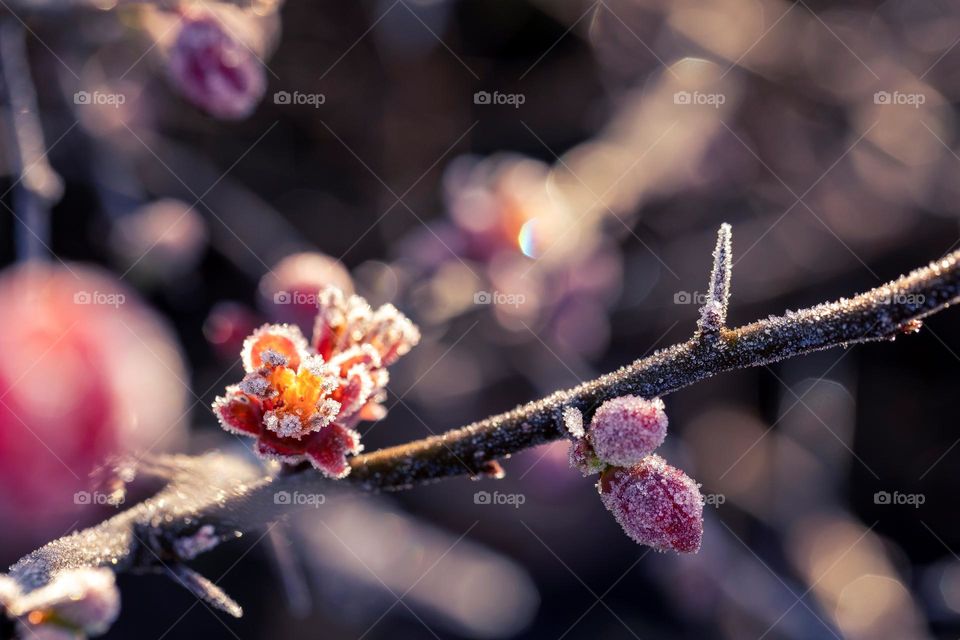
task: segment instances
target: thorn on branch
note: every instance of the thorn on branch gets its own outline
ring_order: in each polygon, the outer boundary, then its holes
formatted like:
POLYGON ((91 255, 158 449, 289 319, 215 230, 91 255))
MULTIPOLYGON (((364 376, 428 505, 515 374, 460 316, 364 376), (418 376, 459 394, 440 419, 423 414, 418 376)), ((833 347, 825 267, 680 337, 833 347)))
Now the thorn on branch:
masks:
POLYGON ((725 327, 729 300, 732 269, 731 225, 724 223, 719 227, 717 242, 713 255, 714 261, 708 285, 708 293, 705 303, 700 309, 700 317, 697 324, 701 335, 716 335, 725 327))
POLYGON ((166 571, 170 577, 206 603, 236 618, 242 617, 243 613, 242 607, 213 582, 185 565, 178 564, 171 567, 167 567, 166 571))

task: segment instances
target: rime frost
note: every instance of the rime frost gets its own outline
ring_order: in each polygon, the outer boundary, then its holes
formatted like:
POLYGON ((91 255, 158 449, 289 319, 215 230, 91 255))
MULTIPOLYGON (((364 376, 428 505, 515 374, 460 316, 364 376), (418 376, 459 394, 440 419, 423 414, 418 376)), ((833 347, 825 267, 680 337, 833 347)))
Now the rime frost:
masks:
POLYGON ((609 400, 598 408, 591 422, 588 437, 597 456, 605 463, 618 466, 630 466, 636 464, 660 446, 666 438, 668 422, 663 403, 659 398, 649 400, 636 396, 629 395, 609 400))
POLYGON ((673 550, 685 553, 694 553, 699 550, 703 536, 702 499, 698 485, 681 471, 669 465, 658 455, 650 455, 632 468, 612 467, 605 471, 599 483, 601 500, 627 534, 635 541, 660 551, 673 550))
POLYGON ((578 409, 574 407, 564 407, 563 414, 564 424, 568 432, 575 438, 579 439, 585 436, 584 422, 582 412, 578 409))

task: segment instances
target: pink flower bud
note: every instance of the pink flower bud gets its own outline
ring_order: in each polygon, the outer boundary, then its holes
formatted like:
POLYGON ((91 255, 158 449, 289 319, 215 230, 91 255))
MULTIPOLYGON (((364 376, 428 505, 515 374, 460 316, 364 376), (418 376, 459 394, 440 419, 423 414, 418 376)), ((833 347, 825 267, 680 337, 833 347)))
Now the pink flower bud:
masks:
POLYGON ((626 467, 636 464, 662 444, 666 436, 668 422, 663 403, 658 397, 650 400, 634 396, 624 396, 604 402, 596 411, 590 425, 589 438, 598 457, 608 464, 626 467))
POLYGON ((252 51, 242 42, 216 16, 199 10, 185 15, 178 35, 169 52, 168 73, 172 83, 187 99, 216 117, 233 120, 244 118, 252 112, 263 95, 266 83, 263 65, 252 51))
POLYGON ((661 551, 672 549, 679 552, 694 553, 699 550, 703 534, 702 499, 698 485, 682 471, 669 465, 658 455, 650 455, 631 468, 611 467, 603 473, 599 484, 602 501, 628 535, 635 541, 661 551))

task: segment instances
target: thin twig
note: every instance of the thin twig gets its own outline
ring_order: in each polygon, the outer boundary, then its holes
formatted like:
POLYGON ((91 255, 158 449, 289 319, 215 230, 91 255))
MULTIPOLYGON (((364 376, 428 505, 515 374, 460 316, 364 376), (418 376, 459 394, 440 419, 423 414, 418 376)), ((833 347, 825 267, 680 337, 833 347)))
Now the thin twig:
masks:
POLYGON ((62 181, 46 159, 46 147, 39 117, 35 91, 26 51, 26 37, 24 25, 17 18, 6 16, 0 19, 0 63, 3 79, 7 128, 8 165, 13 176, 13 213, 17 217, 16 234, 16 246, 20 260, 45 257, 49 236, 49 209, 62 195, 62 181))

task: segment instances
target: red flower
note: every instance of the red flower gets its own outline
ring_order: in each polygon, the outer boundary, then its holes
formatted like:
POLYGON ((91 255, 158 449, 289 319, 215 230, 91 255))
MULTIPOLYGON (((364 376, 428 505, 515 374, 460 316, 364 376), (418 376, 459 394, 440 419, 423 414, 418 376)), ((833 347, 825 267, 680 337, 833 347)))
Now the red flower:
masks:
POLYGON ((268 324, 259 328, 245 341, 242 356, 246 376, 240 383, 227 388, 225 396, 216 398, 213 408, 225 430, 257 438, 256 451, 261 456, 293 463, 309 460, 313 466, 329 477, 342 478, 350 472, 347 456, 357 454, 362 448, 358 433, 352 429, 360 420, 378 420, 386 414, 382 406, 388 374, 385 368, 419 341, 419 333, 414 324, 389 304, 374 310, 359 296, 345 297, 339 289, 329 286, 318 293, 318 311, 312 344, 308 344, 298 328, 292 325, 268 324))

